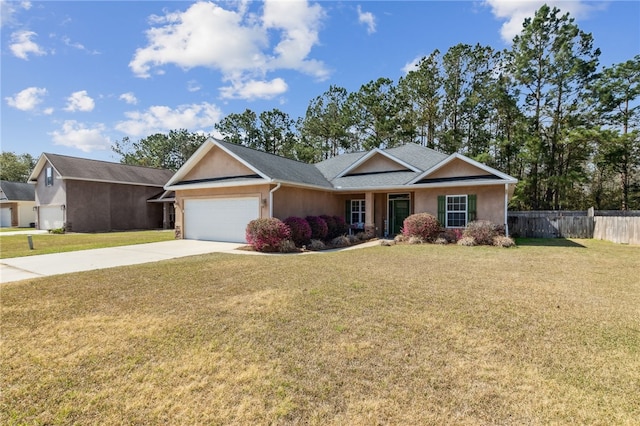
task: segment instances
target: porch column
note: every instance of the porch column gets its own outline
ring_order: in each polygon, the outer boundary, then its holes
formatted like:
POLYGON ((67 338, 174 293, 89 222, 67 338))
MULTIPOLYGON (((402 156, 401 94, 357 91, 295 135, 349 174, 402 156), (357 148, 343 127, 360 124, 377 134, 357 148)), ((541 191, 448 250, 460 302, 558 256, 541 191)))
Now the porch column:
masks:
POLYGON ((374 196, 373 192, 365 192, 365 225, 364 227, 365 233, 372 236, 375 235, 374 204, 374 196))

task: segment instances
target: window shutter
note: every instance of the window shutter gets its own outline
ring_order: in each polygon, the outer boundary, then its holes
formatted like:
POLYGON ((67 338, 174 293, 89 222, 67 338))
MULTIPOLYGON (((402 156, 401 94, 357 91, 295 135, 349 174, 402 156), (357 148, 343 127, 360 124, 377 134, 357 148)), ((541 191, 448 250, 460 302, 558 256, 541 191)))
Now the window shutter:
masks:
POLYGON ((351 219, 352 221, 351 214, 351 200, 346 200, 345 207, 345 220, 347 224, 351 224, 351 219))
POLYGON ((468 222, 475 221, 477 217, 477 195, 473 194, 469 194, 467 197, 467 212, 468 222))
POLYGON ((440 195, 437 199, 438 205, 438 213, 437 218, 440 223, 442 226, 446 226, 446 199, 444 195, 440 195))

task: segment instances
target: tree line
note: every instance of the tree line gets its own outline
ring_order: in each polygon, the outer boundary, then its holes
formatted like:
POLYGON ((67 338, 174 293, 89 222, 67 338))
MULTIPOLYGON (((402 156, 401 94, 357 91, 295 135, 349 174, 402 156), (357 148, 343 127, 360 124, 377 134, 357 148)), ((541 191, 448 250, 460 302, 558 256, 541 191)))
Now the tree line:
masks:
MULTIPOLYGON (((388 148, 412 142, 446 153, 461 153, 520 179, 510 207, 523 210, 557 209, 640 209, 640 55, 609 67, 599 68, 600 50, 595 47, 592 35, 581 31, 571 16, 546 5, 524 21, 521 33, 515 37, 509 49, 497 50, 489 46, 460 44, 451 47, 444 54, 437 50, 422 58, 411 71, 397 81, 382 77, 364 84, 355 93, 334 85, 310 101, 303 117, 293 118, 278 108, 258 113, 248 109, 227 116, 214 126, 226 141, 305 162, 314 163, 344 153, 380 148, 388 148)), ((183 129, 152 135, 135 143, 126 137, 111 148, 121 156, 121 163, 178 169, 207 137, 183 129)))

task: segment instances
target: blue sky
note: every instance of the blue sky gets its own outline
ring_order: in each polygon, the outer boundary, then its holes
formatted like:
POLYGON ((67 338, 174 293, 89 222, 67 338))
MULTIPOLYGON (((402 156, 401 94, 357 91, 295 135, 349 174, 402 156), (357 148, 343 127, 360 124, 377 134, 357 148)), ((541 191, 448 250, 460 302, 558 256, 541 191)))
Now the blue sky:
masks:
MULTIPOLYGON (((250 109, 256 112, 278 108, 295 118, 303 116, 309 101, 335 84, 356 92, 362 84, 384 76, 396 82, 416 60, 438 48, 441 52, 458 43, 489 45, 497 49, 507 48, 526 16, 531 16, 543 1, 488 0, 484 1, 304 1, 276 0, 263 2, 111 1, 0 1, 1 7, 1 134, 1 150, 37 155, 47 152, 118 162, 119 158, 109 147, 126 136, 135 141, 154 133, 184 128, 192 132, 214 133, 213 125, 226 115, 250 109)), ((601 65, 609 66, 630 59, 640 52, 640 1, 552 1, 546 2, 572 14, 581 29, 594 35, 595 45, 602 50, 601 65)))

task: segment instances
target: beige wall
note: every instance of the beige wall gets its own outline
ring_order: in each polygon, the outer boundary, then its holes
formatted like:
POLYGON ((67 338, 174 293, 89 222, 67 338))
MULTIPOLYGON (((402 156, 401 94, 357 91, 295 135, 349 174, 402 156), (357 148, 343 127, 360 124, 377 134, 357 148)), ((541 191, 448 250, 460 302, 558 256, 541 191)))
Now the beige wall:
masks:
POLYGON ((442 178, 454 177, 469 176, 490 175, 489 173, 475 166, 456 158, 440 169, 426 176, 427 179, 442 178))
POLYGON ((477 220, 488 220, 497 224, 504 224, 504 194, 505 190, 504 185, 490 185, 485 186, 474 186, 447 188, 429 189, 415 189, 414 213, 427 212, 437 217, 437 197, 440 195, 458 195, 477 194, 477 220))
POLYGON ((371 158, 355 169, 349 172, 348 174, 369 173, 387 171, 392 171, 407 170, 407 168, 388 158, 381 154, 376 154, 371 158))
POLYGON ((284 219, 290 216, 305 217, 309 215, 315 216, 324 214, 333 216, 334 215, 344 216, 345 212, 345 205, 335 193, 325 191, 283 186, 274 193, 274 205, 273 216, 280 219, 284 219))
POLYGON ((221 177, 240 176, 255 174, 256 173, 215 145, 193 168, 182 180, 191 180, 213 178, 221 177))

